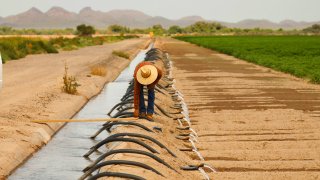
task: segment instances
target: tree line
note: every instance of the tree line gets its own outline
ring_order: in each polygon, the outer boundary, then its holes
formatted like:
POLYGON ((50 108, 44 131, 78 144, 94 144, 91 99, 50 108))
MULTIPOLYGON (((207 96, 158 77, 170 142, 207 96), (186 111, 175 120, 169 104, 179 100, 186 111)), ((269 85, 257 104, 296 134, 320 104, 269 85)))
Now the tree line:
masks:
POLYGON ((65 29, 51 29, 47 30, 29 29, 16 29, 9 27, 0 27, 0 35, 14 35, 18 34, 37 35, 67 35, 71 34, 83 36, 90 36, 93 34, 106 34, 110 33, 123 34, 147 34, 152 31, 156 35, 168 35, 185 34, 198 35, 196 34, 205 35, 211 35, 218 34, 222 35, 226 34, 237 35, 269 35, 276 34, 283 35, 306 34, 311 34, 320 35, 320 25, 316 24, 302 30, 284 30, 280 28, 276 30, 272 29, 267 29, 255 28, 249 29, 233 28, 229 28, 220 24, 216 22, 209 22, 201 21, 185 27, 181 27, 176 25, 165 28, 159 24, 146 28, 128 28, 130 27, 115 24, 109 26, 105 29, 96 29, 92 26, 83 24, 79 25, 76 29, 69 28, 65 29))

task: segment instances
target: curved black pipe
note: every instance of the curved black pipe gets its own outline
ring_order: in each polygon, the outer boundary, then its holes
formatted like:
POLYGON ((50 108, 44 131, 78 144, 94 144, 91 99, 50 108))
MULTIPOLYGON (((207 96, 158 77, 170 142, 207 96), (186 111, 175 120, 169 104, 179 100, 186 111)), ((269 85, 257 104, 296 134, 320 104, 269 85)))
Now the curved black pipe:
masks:
POLYGON ((164 145, 160 142, 154 138, 143 134, 133 133, 118 133, 116 134, 110 135, 108 138, 114 137, 112 138, 120 137, 124 136, 137 137, 149 140, 156 144, 160 147, 166 149, 168 153, 172 155, 174 157, 178 157, 164 145))
POLYGON ((134 109, 134 107, 127 107, 123 109, 122 109, 115 114, 114 116, 118 116, 119 114, 128 110, 134 109))
POLYGON ((102 128, 101 128, 92 136, 89 138, 93 139, 97 136, 103 131, 106 130, 110 133, 110 129, 113 125, 117 125, 121 124, 126 125, 131 125, 139 127, 149 132, 153 132, 152 130, 145 126, 141 124, 134 122, 128 122, 114 121, 110 121, 106 123, 104 123, 102 128))
POLYGON ((109 137, 101 141, 92 147, 91 146, 90 150, 83 156, 86 157, 90 156, 93 152, 97 150, 102 146, 111 142, 131 142, 139 145, 149 150, 150 152, 159 154, 159 152, 150 146, 143 142, 137 139, 127 138, 126 138, 109 137))
POLYGON ((163 109, 157 104, 155 102, 155 106, 166 116, 170 118, 174 118, 171 116, 163 109))
POLYGON ((191 165, 187 165, 189 166, 183 166, 179 168, 186 171, 194 171, 199 169, 199 166, 191 165))
POLYGON ((106 125, 104 125, 105 129, 109 132, 110 132, 110 128, 115 125, 130 125, 139 127, 149 132, 153 132, 152 130, 145 126, 141 124, 135 122, 123 121, 114 121, 106 125))
POLYGON ((118 118, 128 118, 133 117, 133 113, 131 114, 123 114, 117 117, 118 118))
POLYGON ((166 94, 159 89, 160 88, 155 88, 155 90, 159 92, 164 95, 166 94))
POLYGON ((91 164, 85 168, 84 167, 83 172, 85 172, 87 171, 95 165, 107 157, 113 154, 124 153, 139 154, 147 156, 153 159, 169 168, 175 171, 177 171, 173 168, 163 160, 151 153, 145 151, 133 149, 115 149, 117 150, 112 150, 107 152, 103 154, 98 158, 91 164))
POLYGON ((112 116, 112 118, 116 118, 125 116, 132 117, 133 117, 133 112, 123 112, 119 113, 115 114, 117 115, 112 116))
POLYGON ((90 137, 92 139, 93 139, 97 136, 104 130, 105 130, 105 127, 104 126, 110 123, 112 122, 110 121, 109 121, 105 123, 104 122, 103 127, 100 128, 95 134, 90 137))
POLYGON ((133 100, 132 102, 126 101, 122 102, 121 102, 115 105, 107 114, 110 116, 110 115, 114 109, 115 109, 119 106, 131 103, 133 103, 133 100))
POLYGON ((94 180, 98 179, 102 177, 115 177, 126 178, 136 180, 147 180, 143 178, 142 177, 130 174, 125 173, 111 172, 104 172, 97 174, 87 179, 90 180, 94 180))
POLYGON ((176 127, 176 129, 183 130, 189 130, 191 128, 188 126, 183 126, 181 127, 176 127))
POLYGON ((105 166, 112 165, 128 165, 140 167, 151 171, 155 173, 164 177, 164 175, 155 169, 150 166, 146 164, 134 161, 122 160, 108 160, 110 161, 105 161, 98 164, 94 166, 80 177, 79 180, 83 180, 89 176, 91 174, 97 170, 105 166))
POLYGON ((134 95, 133 91, 131 91, 127 93, 121 98, 121 101, 123 101, 127 99, 129 99, 127 98, 133 96, 133 93, 134 95))

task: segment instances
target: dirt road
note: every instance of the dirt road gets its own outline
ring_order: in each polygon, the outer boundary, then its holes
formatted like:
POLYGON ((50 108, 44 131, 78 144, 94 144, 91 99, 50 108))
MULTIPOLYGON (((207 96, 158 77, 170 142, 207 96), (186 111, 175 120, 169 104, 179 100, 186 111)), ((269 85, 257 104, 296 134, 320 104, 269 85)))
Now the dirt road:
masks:
POLYGON ((0 180, 6 176, 30 155, 45 143, 48 142, 51 137, 63 124, 52 124, 48 125, 42 124, 30 123, 30 120, 37 119, 51 119, 70 118, 74 114, 86 103, 88 99, 97 94, 102 88, 107 81, 111 81, 129 64, 129 60, 113 56, 112 50, 120 50, 128 52, 133 56, 137 53, 139 49, 145 48, 149 40, 143 39, 133 39, 105 45, 84 48, 76 51, 62 52, 58 54, 30 55, 23 59, 16 61, 11 61, 4 65, 4 81, 3 88, 0 92, 0 180), (65 62, 67 62, 69 69, 69 74, 75 76, 81 85, 78 89, 79 95, 69 95, 61 91, 65 62), (107 67, 107 73, 106 77, 96 76, 90 75, 90 67, 101 63, 107 67))
POLYGON ((320 179, 320 87, 282 73, 276 72, 269 69, 257 66, 235 58, 187 43, 171 39, 162 39, 162 48, 170 53, 175 68, 173 72, 177 81, 176 86, 184 95, 185 100, 188 105, 193 128, 198 132, 199 138, 197 145, 206 162, 216 168, 218 172, 210 175, 215 179, 320 179))

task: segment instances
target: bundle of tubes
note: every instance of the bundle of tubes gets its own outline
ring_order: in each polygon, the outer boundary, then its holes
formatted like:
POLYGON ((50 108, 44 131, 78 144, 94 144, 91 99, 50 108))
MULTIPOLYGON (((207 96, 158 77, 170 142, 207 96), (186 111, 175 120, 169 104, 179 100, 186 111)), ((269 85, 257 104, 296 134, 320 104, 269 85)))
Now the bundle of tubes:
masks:
MULTIPOLYGON (((154 145, 158 146, 168 152, 172 157, 177 158, 175 154, 157 139, 147 135, 138 133, 130 133, 124 132, 112 134, 111 131, 119 125, 124 125, 129 126, 153 133, 160 130, 161 132, 161 128, 157 127, 150 128, 139 122, 129 121, 111 121, 106 123, 90 138, 94 139, 101 133, 106 131, 112 135, 102 140, 92 147, 90 149, 84 156, 85 158, 89 158, 92 153, 99 150, 99 148, 113 142, 127 142, 137 144, 146 150, 130 149, 121 149, 109 150, 93 161, 90 165, 83 169, 84 174, 79 178, 82 180, 86 179, 93 180, 103 177, 114 177, 141 180, 146 178, 123 172, 99 172, 102 167, 113 165, 128 165, 146 169, 161 176, 164 175, 156 169, 157 168, 144 163, 128 160, 106 160, 107 157, 115 154, 122 153, 138 154, 149 157, 158 162, 175 171, 177 171, 162 159, 156 155, 160 153, 155 148, 142 141, 151 141, 154 145)), ((184 141, 190 141, 192 148, 179 149, 182 151, 192 151, 196 153, 201 161, 204 160, 200 153, 198 152, 194 142, 197 142, 197 134, 190 126, 190 122, 186 106, 183 100, 183 95, 174 88, 174 80, 171 75, 172 65, 169 59, 169 55, 156 48, 151 48, 146 54, 145 61, 152 61, 159 60, 163 61, 165 71, 160 83, 156 84, 155 91, 158 93, 165 94, 169 94, 175 103, 171 108, 179 111, 179 113, 183 115, 182 118, 175 118, 174 114, 168 112, 163 108, 159 104, 155 103, 155 114, 177 120, 179 126, 176 128, 180 130, 192 133, 179 134, 176 139, 184 141)), ((134 81, 132 80, 122 98, 120 103, 116 104, 108 113, 109 116, 113 118, 120 118, 133 117, 133 111, 134 81)), ((186 171, 199 170, 205 179, 211 179, 202 168, 207 168, 213 171, 216 171, 214 169, 204 163, 199 164, 201 165, 188 165, 179 168, 186 171)), ((153 121, 152 119, 148 119, 144 117, 147 121, 153 121)), ((146 91, 144 95, 147 96, 146 91)))

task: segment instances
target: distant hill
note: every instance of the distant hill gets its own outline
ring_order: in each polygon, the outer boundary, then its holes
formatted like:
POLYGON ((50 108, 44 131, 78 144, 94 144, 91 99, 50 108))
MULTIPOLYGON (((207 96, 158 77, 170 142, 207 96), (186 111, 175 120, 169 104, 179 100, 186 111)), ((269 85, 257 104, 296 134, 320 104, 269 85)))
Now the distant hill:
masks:
POLYGON ((282 21, 279 23, 275 23, 268 20, 260 20, 248 19, 235 23, 226 23, 222 22, 225 26, 239 28, 256 28, 275 29, 280 29, 278 28, 287 29, 302 29, 310 26, 314 24, 319 24, 320 22, 298 22, 291 20, 286 20, 282 21))
MULTIPOLYGON (((117 24, 134 28, 145 28, 156 24, 160 24, 167 28, 173 25, 178 25, 184 27, 192 24, 198 21, 210 21, 198 16, 190 16, 175 20, 169 19, 159 16, 151 16, 139 11, 133 10, 114 10, 106 12, 96 11, 89 7, 84 8, 78 13, 70 12, 60 7, 53 7, 45 13, 36 8, 32 8, 25 12, 19 14, 6 17, 0 17, 0 25, 5 26, 10 26, 16 28, 38 28, 36 29, 45 28, 73 28, 82 23, 89 24, 99 28, 105 28, 110 25, 117 24)), ((279 23, 275 23, 267 20, 261 20, 247 19, 237 23, 219 22, 222 24, 229 27, 246 28, 267 28, 276 29, 280 28, 287 29, 300 29, 305 28, 319 22, 298 22, 290 20, 286 20, 279 23)))

